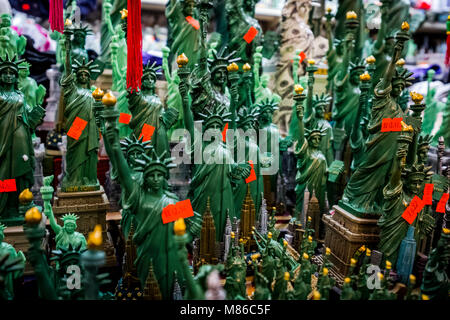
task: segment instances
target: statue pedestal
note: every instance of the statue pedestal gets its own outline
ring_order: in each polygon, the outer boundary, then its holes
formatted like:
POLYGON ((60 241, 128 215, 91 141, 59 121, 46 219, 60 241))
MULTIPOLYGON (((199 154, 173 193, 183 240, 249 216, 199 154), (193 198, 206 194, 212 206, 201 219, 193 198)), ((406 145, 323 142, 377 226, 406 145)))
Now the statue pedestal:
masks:
POLYGON ((117 264, 114 248, 106 233, 107 226, 106 221, 106 214, 109 209, 109 202, 102 186, 100 186, 100 190, 96 191, 78 192, 62 192, 59 187, 54 198, 53 207, 54 214, 56 218, 60 218, 63 215, 69 213, 73 213, 79 216, 77 223, 77 231, 83 234, 87 239, 89 233, 93 231, 95 225, 99 224, 102 226, 103 234, 103 250, 106 254, 106 261, 105 266, 116 266, 117 264))
POLYGON ((359 218, 353 215, 338 205, 333 206, 335 214, 331 215, 324 215, 323 220, 326 229, 325 242, 325 246, 331 249, 330 261, 334 264, 334 269, 344 277, 347 275, 350 265, 350 261, 356 251, 363 245, 372 249, 376 248, 379 241, 379 228, 377 224, 378 218, 359 218))

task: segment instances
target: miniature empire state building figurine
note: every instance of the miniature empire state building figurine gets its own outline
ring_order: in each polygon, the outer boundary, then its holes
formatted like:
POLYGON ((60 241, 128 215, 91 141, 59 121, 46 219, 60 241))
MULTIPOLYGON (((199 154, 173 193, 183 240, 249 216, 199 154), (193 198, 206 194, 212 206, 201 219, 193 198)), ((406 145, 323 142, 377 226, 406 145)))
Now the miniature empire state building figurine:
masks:
POLYGON ((210 206, 210 200, 208 197, 206 210, 203 215, 203 219, 201 232, 200 237, 200 253, 198 258, 200 262, 204 262, 208 264, 218 264, 218 259, 215 254, 216 248, 216 232, 214 224, 214 219, 211 213, 210 206))

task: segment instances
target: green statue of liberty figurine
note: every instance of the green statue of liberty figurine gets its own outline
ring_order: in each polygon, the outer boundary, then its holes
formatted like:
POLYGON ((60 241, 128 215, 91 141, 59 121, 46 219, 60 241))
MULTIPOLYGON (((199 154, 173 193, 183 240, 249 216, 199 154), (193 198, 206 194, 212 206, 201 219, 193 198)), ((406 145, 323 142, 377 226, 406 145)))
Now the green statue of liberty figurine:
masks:
POLYGON ((19 71, 23 68, 22 64, 23 60, 19 60, 14 56, 9 57, 7 54, 5 59, 0 58, 0 168, 0 181, 12 179, 16 187, 7 192, 0 192, 0 221, 8 225, 13 224, 21 224, 24 218, 18 213, 19 203, 18 196, 25 189, 31 189, 34 183, 34 151, 32 141, 32 133, 42 120, 46 111, 40 105, 30 108, 26 105, 24 94, 18 89, 19 81, 19 71))
MULTIPOLYGON (((111 67, 112 63, 112 48, 111 44, 114 42, 113 38, 117 33, 119 28, 121 28, 121 21, 126 18, 124 15, 124 8, 126 12, 127 4, 127 0, 106 0, 102 2, 102 9, 101 40, 101 56, 100 60, 108 67, 111 67)), ((126 46, 121 48, 126 52, 126 46)))
POLYGON ((321 138, 326 135, 325 128, 318 126, 311 129, 305 129, 304 124, 303 101, 305 98, 302 87, 296 85, 294 98, 295 102, 294 106, 296 110, 297 115, 299 132, 294 152, 297 158, 297 166, 296 185, 295 189, 296 195, 296 213, 299 218, 303 208, 304 192, 307 187, 311 194, 314 192, 319 202, 319 206, 322 213, 324 212, 325 206, 326 177, 327 167, 327 162, 325 157, 320 148, 321 138))
MULTIPOLYGON (((408 145, 413 141, 410 133, 413 127, 407 126, 406 131, 402 131, 398 138, 398 149, 391 169, 389 182, 383 190, 384 199, 383 206, 383 213, 378 222, 380 229, 380 237, 379 250, 383 253, 384 258, 396 264, 401 243, 407 233, 410 224, 402 217, 406 207, 416 195, 419 196, 425 176, 423 164, 415 162, 412 166, 405 168, 408 149, 408 145)), ((416 226, 417 220, 416 218, 412 225, 416 226)))
POLYGON ((41 85, 38 86, 36 82, 33 78, 29 77, 30 74, 29 69, 32 66, 27 62, 23 62, 21 65, 22 68, 19 72, 19 81, 18 85, 20 92, 21 90, 25 97, 25 102, 29 108, 33 108, 38 105, 42 105, 46 91, 45 87, 41 85))
POLYGON ((270 76, 266 74, 260 74, 260 67, 262 60, 263 55, 262 52, 263 48, 264 47, 260 46, 255 49, 255 53, 253 55, 253 65, 254 85, 254 89, 255 103, 260 103, 261 101, 270 99, 280 103, 281 97, 277 94, 273 93, 268 87, 270 76))
POLYGON ((436 122, 437 116, 438 113, 445 108, 445 104, 435 99, 436 92, 436 88, 430 88, 430 83, 432 82, 435 72, 432 68, 427 71, 427 86, 426 103, 427 107, 424 111, 422 129, 422 135, 429 135, 433 130, 434 126, 436 122))
POLYGON ((169 205, 177 203, 178 199, 176 195, 166 190, 164 186, 169 176, 169 169, 174 167, 170 158, 158 154, 153 148, 149 155, 142 154, 144 164, 142 180, 129 179, 133 171, 128 164, 126 159, 120 148, 118 131, 115 125, 117 116, 111 117, 113 106, 108 105, 103 115, 106 121, 105 139, 109 145, 109 156, 117 169, 119 181, 126 200, 122 205, 134 218, 133 226, 135 230, 133 240, 137 247, 137 258, 135 262, 139 279, 144 288, 151 262, 153 260, 154 273, 159 285, 163 299, 170 299, 174 282, 174 271, 176 273, 181 285, 184 281, 182 269, 180 265, 177 250, 177 245, 173 234, 174 222, 164 224, 161 217, 163 209, 169 205))
POLYGON ((79 217, 74 214, 69 213, 62 216, 63 226, 58 225, 54 215, 50 201, 52 197, 53 189, 51 185, 53 180, 53 174, 52 176, 44 177, 44 185, 41 189, 41 193, 44 201, 44 213, 49 220, 51 228, 55 233, 56 249, 59 250, 63 249, 66 250, 69 248, 69 244, 73 248, 87 249, 87 243, 84 235, 76 231, 77 226, 76 221, 79 217))
MULTIPOLYGON (((14 247, 10 244, 3 242, 4 238, 4 231, 6 226, 0 223, 0 260, 5 259, 5 255, 8 255, 5 262, 6 264, 10 263, 14 261, 18 264, 24 265, 26 260, 26 259, 22 251, 16 251, 14 247)), ((23 268, 17 268, 17 270, 0 275, 2 277, 3 285, 3 295, 6 300, 11 300, 14 296, 14 280, 22 276, 23 272, 23 268)), ((2 297, 1 292, 0 297, 2 297)), ((1 282, 0 285, 1 288, 1 282)))
POLYGON ((240 212, 249 186, 252 199, 255 207, 256 215, 256 219, 258 219, 262 200, 262 194, 264 190, 263 179, 261 172, 261 167, 265 167, 270 158, 265 158, 260 154, 260 150, 257 143, 256 123, 258 115, 258 109, 254 108, 247 108, 243 106, 238 112, 237 126, 239 130, 237 136, 237 142, 235 145, 235 157, 237 163, 241 163, 243 159, 247 163, 252 160, 254 171, 256 176, 255 180, 247 183, 243 179, 238 181, 234 190, 235 211, 238 218, 240 218, 240 212), (239 136, 241 132, 244 136, 239 136))
POLYGON ((82 60, 74 60, 74 65, 71 64, 72 58, 71 41, 72 29, 67 27, 64 31, 66 56, 65 67, 65 74, 62 79, 61 84, 63 92, 65 127, 67 133, 75 122, 77 126, 81 119, 86 123, 85 127, 82 131, 78 139, 68 136, 67 140, 67 157, 66 172, 63 179, 61 189, 64 192, 72 192, 98 190, 100 187, 97 177, 97 170, 99 139, 99 131, 96 124, 93 109, 94 99, 92 95, 90 84, 92 73, 99 71, 92 61, 82 60))
POLYGON ((168 130, 168 136, 171 137, 174 130, 181 128, 184 128, 183 117, 183 111, 181 97, 178 88, 180 82, 180 78, 178 75, 178 70, 176 69, 171 72, 168 58, 170 54, 170 50, 167 46, 162 48, 163 56, 163 61, 162 66, 167 84, 167 91, 166 106, 170 106, 178 111, 178 118, 174 125, 168 130))
POLYGON ((326 20, 326 34, 328 41, 328 49, 326 57, 327 61, 328 68, 327 83, 327 90, 331 92, 333 91, 332 88, 334 78, 339 69, 339 65, 342 63, 343 51, 343 42, 339 39, 334 37, 332 30, 331 21, 333 17, 331 13, 331 8, 327 8, 327 13, 325 14, 326 20))
POLYGON ((189 57, 189 67, 192 68, 198 63, 200 57, 201 43, 201 32, 198 25, 199 21, 199 11, 195 6, 197 0, 169 0, 165 12, 169 28, 169 36, 167 44, 170 49, 171 55, 168 62, 172 63, 176 57, 183 53, 189 57), (193 20, 188 21, 189 17, 193 20))
POLYGON ((0 55, 2 59, 5 59, 7 54, 10 57, 15 56, 19 57, 24 54, 27 40, 24 36, 19 36, 17 32, 11 27, 11 15, 5 13, 0 16, 0 55))
MULTIPOLYGON (((110 14, 113 5, 109 2, 105 2, 103 6, 105 13, 104 17, 110 36, 110 61, 112 69, 112 75, 113 79, 112 90, 118 92, 117 103, 117 107, 120 113, 131 114, 128 105, 128 93, 126 89, 127 51, 127 43, 124 30, 122 29, 122 25, 117 23, 115 27, 110 14)), ((121 138, 130 136, 132 131, 128 124, 122 123, 119 122, 119 134, 121 138)), ((121 10, 122 16, 122 21, 127 20, 127 9, 121 10)))
MULTIPOLYGON (((202 120, 202 125, 200 130, 194 127, 194 116, 189 103, 188 87, 186 82, 189 71, 185 66, 188 62, 180 56, 177 60, 179 67, 179 74, 181 78, 180 87, 180 93, 183 99, 183 108, 185 127, 190 134, 189 145, 185 150, 195 158, 196 150, 201 150, 203 157, 202 161, 194 160, 195 165, 188 195, 193 207, 196 212, 204 212, 209 198, 211 205, 210 209, 214 219, 217 241, 222 241, 226 224, 227 214, 232 218, 236 217, 237 209, 234 204, 233 184, 238 180, 247 178, 250 173, 250 164, 236 164, 229 147, 223 142, 222 131, 226 122, 232 123, 229 129, 235 129, 236 109, 237 98, 232 100, 231 113, 222 105, 214 105, 212 111, 206 110, 198 115, 202 120), (208 142, 201 138, 205 133, 210 137, 208 142), (231 114, 232 120, 228 118, 231 114)), ((229 68, 233 74, 232 79, 231 94, 233 98, 237 96, 237 82, 239 77, 236 73, 238 67, 235 63, 234 66, 229 68)))
POLYGON ((169 156, 169 140, 167 134, 168 129, 175 123, 178 117, 178 113, 176 109, 169 106, 165 111, 162 102, 155 92, 157 73, 161 68, 156 66, 156 61, 152 64, 149 63, 144 67, 143 72, 141 90, 130 92, 128 98, 128 102, 132 117, 131 121, 129 125, 134 135, 139 138, 144 134, 144 141, 151 139, 151 143, 158 155, 162 155, 169 156), (152 137, 146 137, 143 131, 145 125, 154 127, 154 131, 152 137))
POLYGON ((371 116, 368 127, 369 133, 366 143, 366 151, 360 165, 352 175, 344 191, 343 199, 339 202, 345 209, 358 216, 371 215, 379 215, 381 211, 381 205, 383 201, 382 191, 387 182, 396 150, 397 134, 394 132, 381 132, 382 121, 386 118, 402 118, 404 114, 397 101, 398 96, 400 96, 404 89, 411 84, 411 73, 404 69, 400 73, 396 68, 395 62, 399 58, 405 43, 409 38, 407 31, 410 29, 406 22, 402 26, 402 32, 397 33, 397 39, 394 49, 393 57, 381 81, 376 85, 372 102, 371 116))

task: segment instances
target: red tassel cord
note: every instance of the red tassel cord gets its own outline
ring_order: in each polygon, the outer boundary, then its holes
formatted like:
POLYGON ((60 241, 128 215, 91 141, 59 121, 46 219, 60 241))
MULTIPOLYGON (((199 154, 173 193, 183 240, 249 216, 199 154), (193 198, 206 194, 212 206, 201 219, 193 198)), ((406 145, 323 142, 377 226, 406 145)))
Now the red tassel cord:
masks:
POLYGON ((50 0, 49 3, 49 19, 50 27, 52 31, 57 31, 61 33, 64 31, 63 10, 63 0, 50 0))
POLYGON ((449 15, 446 23, 447 41, 447 46, 445 58, 445 65, 448 66, 450 65, 450 15, 449 15))
POLYGON ((141 86, 141 80, 143 71, 142 54, 142 36, 141 13, 141 0, 128 0, 127 35, 127 88, 131 88, 131 92, 139 90, 141 86))

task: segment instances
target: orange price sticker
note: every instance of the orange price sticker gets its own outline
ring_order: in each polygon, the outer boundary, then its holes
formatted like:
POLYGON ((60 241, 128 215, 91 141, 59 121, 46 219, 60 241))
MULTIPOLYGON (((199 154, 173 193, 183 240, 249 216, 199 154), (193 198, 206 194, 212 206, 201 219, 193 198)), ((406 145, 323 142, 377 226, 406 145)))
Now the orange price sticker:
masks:
POLYGON ((163 224, 165 224, 176 221, 179 218, 188 218, 193 216, 194 214, 191 204, 190 199, 185 199, 187 200, 180 201, 174 204, 171 204, 163 208, 162 214, 162 218, 163 224))
POLYGON ((248 161, 251 167, 251 171, 249 177, 247 177, 245 181, 246 181, 247 184, 251 182, 256 180, 256 174, 254 169, 254 165, 252 161, 250 161, 252 160, 248 161))
POLYGON ((300 57, 299 63, 302 63, 306 57, 306 55, 302 50, 299 55, 300 57))
POLYGON ((437 205, 436 210, 436 212, 443 213, 445 213, 446 204, 447 204, 449 197, 450 194, 448 193, 444 193, 441 198, 437 205))
POLYGON ((252 26, 251 26, 247 32, 243 37, 243 38, 247 43, 251 43, 258 33, 258 30, 252 26))
POLYGON ((130 114, 124 113, 120 113, 119 122, 120 123, 125 124, 129 124, 131 120, 132 116, 130 114))
POLYGON ((226 141, 226 136, 228 128, 228 123, 226 123, 224 128, 222 132, 222 137, 224 144, 226 141))
POLYGON ((432 203, 432 195, 434 187, 434 185, 432 184, 425 184, 424 190, 424 194, 423 199, 424 205, 431 205, 432 203))
POLYGON ((382 125, 381 132, 397 132, 402 130, 401 124, 402 118, 386 118, 382 119, 382 125))
POLYGON ((187 16, 186 19, 187 22, 196 30, 198 30, 200 28, 200 24, 199 23, 196 19, 191 16, 187 16))
POLYGON ((68 136, 76 140, 78 140, 80 137, 87 124, 87 121, 83 120, 82 118, 76 117, 74 121, 73 122, 71 127, 67 133, 67 137, 68 136))
POLYGON ((145 142, 151 140, 153 134, 155 130, 155 127, 147 124, 144 124, 139 137, 140 140, 142 136, 143 138, 143 142, 145 142))
POLYGON ((4 181, 0 180, 0 193, 7 192, 16 192, 17 190, 16 183, 15 179, 5 179, 4 181))
POLYGON ((423 209, 424 205, 423 201, 417 196, 415 196, 412 200, 411 202, 402 215, 402 219, 403 218, 410 224, 412 224, 417 216, 418 213, 423 209))

